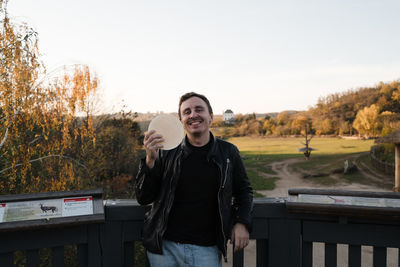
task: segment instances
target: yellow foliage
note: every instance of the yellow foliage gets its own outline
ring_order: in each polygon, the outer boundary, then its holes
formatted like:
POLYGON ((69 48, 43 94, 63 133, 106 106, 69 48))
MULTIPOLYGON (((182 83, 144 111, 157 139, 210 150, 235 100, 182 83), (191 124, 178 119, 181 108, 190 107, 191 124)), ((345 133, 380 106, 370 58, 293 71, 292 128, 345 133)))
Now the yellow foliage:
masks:
POLYGON ((0 2, 0 12, 5 17, 1 25, 0 36, 0 117, 1 124, 0 133, 0 143, 4 138, 4 142, 0 147, 1 160, 0 165, 0 193, 19 193, 76 189, 80 187, 80 176, 77 165, 78 159, 74 159, 71 155, 80 156, 80 152, 85 150, 84 146, 94 141, 94 135, 91 111, 90 100, 96 93, 98 82, 97 76, 92 74, 87 66, 76 66, 73 72, 69 72, 65 69, 63 74, 60 78, 48 79, 43 65, 39 59, 39 52, 37 44, 36 32, 26 25, 18 26, 11 23, 4 8, 4 3, 0 2), (85 118, 78 118, 83 113, 85 118), (40 75, 45 78, 39 79, 40 75))
POLYGON ((378 132, 379 123, 378 119, 379 113, 379 108, 374 104, 373 103, 370 107, 366 107, 358 112, 356 116, 356 118, 353 123, 353 126, 359 133, 364 134, 369 134, 376 135, 378 132))

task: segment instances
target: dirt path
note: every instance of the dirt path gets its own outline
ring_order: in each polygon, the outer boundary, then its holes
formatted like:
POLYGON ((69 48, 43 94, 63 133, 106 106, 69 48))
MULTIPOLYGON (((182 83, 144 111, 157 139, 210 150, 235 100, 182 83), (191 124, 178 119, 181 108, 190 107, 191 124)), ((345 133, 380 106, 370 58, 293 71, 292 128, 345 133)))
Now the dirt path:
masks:
MULTIPOLYGON (((332 186, 321 185, 313 182, 309 180, 302 178, 302 173, 293 172, 290 167, 292 164, 305 160, 302 158, 296 158, 292 159, 288 159, 271 163, 270 165, 272 169, 276 174, 264 174, 264 176, 273 177, 279 177, 280 179, 275 182, 275 189, 271 190, 257 191, 267 197, 284 197, 288 196, 288 189, 293 188, 305 188, 332 189, 355 190, 382 191, 389 191, 372 185, 365 185, 357 183, 346 183, 341 181, 336 184, 332 186)), ((362 174, 367 176, 367 174, 364 170, 365 166, 358 166, 362 174)))

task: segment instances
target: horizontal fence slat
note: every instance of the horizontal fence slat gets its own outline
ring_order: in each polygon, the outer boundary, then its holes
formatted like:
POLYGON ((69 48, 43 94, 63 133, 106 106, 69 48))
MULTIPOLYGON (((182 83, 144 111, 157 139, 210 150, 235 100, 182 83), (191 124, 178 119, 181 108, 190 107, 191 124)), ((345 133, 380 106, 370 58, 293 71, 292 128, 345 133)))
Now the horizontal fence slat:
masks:
POLYGON ((6 252, 10 252, 18 250, 37 249, 44 248, 48 248, 58 246, 62 246, 70 244, 83 243, 87 243, 87 226, 83 225, 85 226, 81 226, 62 228, 50 228, 21 231, 5 232, 0 233, 1 240, 7 240, 7 242, 0 242, 0 253, 6 252))
POLYGON ((386 247, 400 247, 400 227, 386 225, 364 224, 343 224, 323 222, 317 222, 305 221, 303 224, 303 237, 305 241, 317 242, 338 243, 386 247))
POLYGON ((373 267, 386 267, 387 263, 387 249, 384 247, 374 247, 373 250, 373 267))

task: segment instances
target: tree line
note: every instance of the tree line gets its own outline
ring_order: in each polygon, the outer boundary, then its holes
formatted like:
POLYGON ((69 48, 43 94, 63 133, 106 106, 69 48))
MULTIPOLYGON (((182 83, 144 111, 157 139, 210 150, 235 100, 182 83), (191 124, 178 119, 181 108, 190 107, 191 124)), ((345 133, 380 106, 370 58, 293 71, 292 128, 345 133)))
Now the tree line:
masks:
POLYGON ((380 82, 378 85, 371 87, 365 87, 341 93, 332 94, 325 97, 320 97, 317 104, 305 111, 286 111, 278 113, 276 117, 266 116, 263 118, 256 118, 256 114, 248 114, 244 115, 240 114, 235 116, 235 123, 232 125, 227 125, 220 119, 214 121, 212 127, 218 130, 218 134, 222 137, 252 135, 272 135, 279 136, 304 134, 306 127, 312 134, 319 135, 359 135, 367 137, 372 137, 383 136, 396 130, 400 129, 400 80, 396 80, 389 83, 380 82))

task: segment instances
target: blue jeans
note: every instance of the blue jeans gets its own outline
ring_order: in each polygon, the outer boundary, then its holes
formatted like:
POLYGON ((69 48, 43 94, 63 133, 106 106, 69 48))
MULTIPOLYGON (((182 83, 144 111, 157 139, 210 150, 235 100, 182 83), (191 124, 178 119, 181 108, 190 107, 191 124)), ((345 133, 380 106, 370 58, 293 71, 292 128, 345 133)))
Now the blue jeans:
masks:
POLYGON ((151 267, 217 267, 221 267, 221 254, 216 246, 201 246, 189 244, 176 243, 171 241, 163 240, 163 255, 155 254, 148 251, 147 250, 147 254, 149 261, 151 267))

